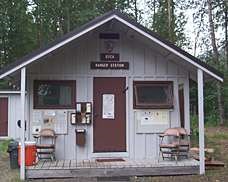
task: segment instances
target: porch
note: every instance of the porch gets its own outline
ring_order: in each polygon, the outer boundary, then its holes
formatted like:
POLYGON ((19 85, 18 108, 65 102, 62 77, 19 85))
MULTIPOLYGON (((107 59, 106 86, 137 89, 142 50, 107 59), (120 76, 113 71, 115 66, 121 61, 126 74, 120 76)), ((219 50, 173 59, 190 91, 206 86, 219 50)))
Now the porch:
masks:
POLYGON ((45 160, 39 161, 37 165, 26 168, 26 177, 29 179, 52 178, 64 178, 87 177, 113 177, 136 176, 154 176, 177 175, 184 175, 199 174, 199 162, 193 159, 185 159, 177 161, 161 160, 130 160, 126 159, 125 161, 105 162, 98 162, 95 160, 85 160, 81 162, 77 162, 76 160, 65 160, 49 161, 45 160))

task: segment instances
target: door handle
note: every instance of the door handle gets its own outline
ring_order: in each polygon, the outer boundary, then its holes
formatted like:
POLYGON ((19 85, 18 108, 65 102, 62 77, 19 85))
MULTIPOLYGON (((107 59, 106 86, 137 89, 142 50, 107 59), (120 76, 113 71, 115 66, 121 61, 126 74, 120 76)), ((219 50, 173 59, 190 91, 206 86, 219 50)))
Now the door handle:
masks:
POLYGON ((128 85, 125 89, 124 87, 123 93, 127 93, 125 92, 129 89, 128 85))

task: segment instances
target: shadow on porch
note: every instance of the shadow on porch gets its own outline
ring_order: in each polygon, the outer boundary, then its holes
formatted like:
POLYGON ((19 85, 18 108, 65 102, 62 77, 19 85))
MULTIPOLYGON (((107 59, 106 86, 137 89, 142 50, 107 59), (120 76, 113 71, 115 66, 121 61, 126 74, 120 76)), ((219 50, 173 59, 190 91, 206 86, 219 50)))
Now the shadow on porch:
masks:
POLYGON ((158 162, 157 160, 128 160, 120 162, 98 162, 94 160, 85 160, 82 162, 78 162, 75 160, 65 160, 49 161, 45 160, 39 161, 37 165, 29 167, 27 167, 26 172, 26 177, 29 179, 54 178, 65 178, 88 177, 109 177, 132 176, 154 176, 177 175, 184 175, 199 174, 199 162, 193 159, 185 159, 178 161, 164 161, 162 160, 158 162))

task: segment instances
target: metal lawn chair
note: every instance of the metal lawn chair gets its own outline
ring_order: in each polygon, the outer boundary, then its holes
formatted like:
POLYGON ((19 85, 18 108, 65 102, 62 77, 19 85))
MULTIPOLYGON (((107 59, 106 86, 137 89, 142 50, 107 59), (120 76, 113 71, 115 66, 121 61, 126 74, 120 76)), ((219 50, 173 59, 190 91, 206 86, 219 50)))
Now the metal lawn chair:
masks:
POLYGON ((162 156, 163 160, 166 158, 170 159, 174 159, 177 160, 179 155, 179 140, 180 134, 178 130, 174 128, 169 128, 164 131, 164 133, 159 135, 160 139, 160 146, 159 144, 160 150, 160 155, 162 156))
POLYGON ((37 148, 37 152, 38 160, 43 159, 48 159, 55 160, 55 154, 56 136, 54 130, 50 129, 42 129, 37 137, 37 142, 36 146, 37 148))

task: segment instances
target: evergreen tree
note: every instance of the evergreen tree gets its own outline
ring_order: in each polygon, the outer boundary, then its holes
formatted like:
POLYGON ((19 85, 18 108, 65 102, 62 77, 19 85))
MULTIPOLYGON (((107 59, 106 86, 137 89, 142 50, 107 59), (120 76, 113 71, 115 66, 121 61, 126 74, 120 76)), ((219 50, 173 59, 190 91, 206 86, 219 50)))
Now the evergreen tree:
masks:
POLYGON ((27 8, 29 3, 25 0, 10 0, 12 1, 5 0, 1 0, 0 3, 0 67, 1 67, 10 62, 23 56, 29 52, 35 47, 35 43, 33 35, 34 29, 33 24, 33 20, 31 15, 27 8))
POLYGON ((179 47, 183 47, 187 46, 187 40, 186 36, 184 32, 185 30, 185 26, 187 22, 184 14, 179 7, 179 5, 180 1, 176 0, 154 0, 152 1, 148 1, 147 3, 152 11, 151 18, 152 16, 152 24, 151 26, 152 30, 156 32, 164 38, 165 38, 174 43, 179 47))

